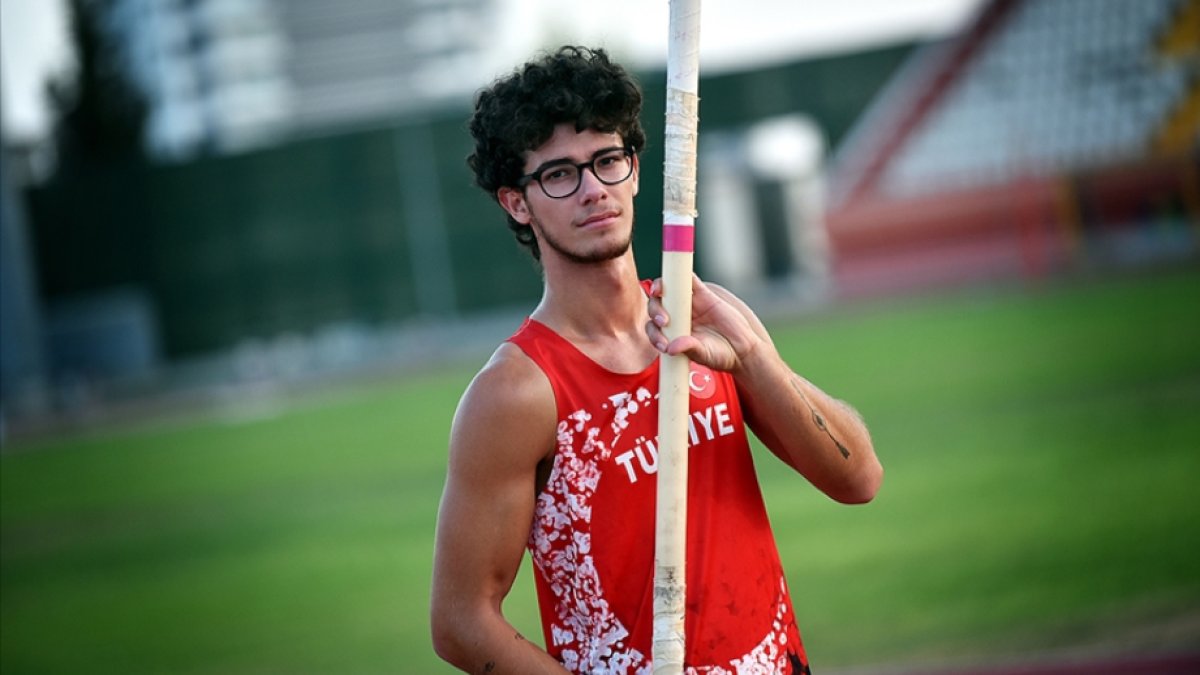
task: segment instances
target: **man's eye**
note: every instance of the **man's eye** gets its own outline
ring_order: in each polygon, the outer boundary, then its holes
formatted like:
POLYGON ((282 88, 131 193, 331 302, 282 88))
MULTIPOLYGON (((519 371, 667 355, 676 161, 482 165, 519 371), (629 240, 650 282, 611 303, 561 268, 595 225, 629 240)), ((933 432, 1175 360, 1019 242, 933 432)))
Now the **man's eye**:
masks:
POLYGON ((573 175, 573 171, 569 168, 557 168, 548 170, 542 174, 542 180, 556 182, 565 180, 573 175))

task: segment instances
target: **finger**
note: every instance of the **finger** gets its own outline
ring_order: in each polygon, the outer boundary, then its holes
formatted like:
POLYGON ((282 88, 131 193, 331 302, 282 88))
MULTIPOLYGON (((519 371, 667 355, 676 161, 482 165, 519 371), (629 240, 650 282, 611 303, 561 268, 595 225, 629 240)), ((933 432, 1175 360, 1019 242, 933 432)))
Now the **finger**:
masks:
POLYGON ((719 290, 696 278, 694 282, 692 300, 692 308, 693 316, 704 315, 723 306, 734 307, 719 290))
POLYGON ((659 327, 665 327, 669 322, 669 318, 660 300, 652 297, 649 301, 647 307, 647 313, 652 323, 659 327))
POLYGON ((708 285, 701 280, 699 276, 693 273, 692 280, 692 290, 693 298, 702 298, 707 301, 716 295, 708 285))
POLYGON ((651 344, 659 351, 665 353, 668 347, 668 340, 659 327, 652 321, 648 321, 645 326, 646 334, 651 344))

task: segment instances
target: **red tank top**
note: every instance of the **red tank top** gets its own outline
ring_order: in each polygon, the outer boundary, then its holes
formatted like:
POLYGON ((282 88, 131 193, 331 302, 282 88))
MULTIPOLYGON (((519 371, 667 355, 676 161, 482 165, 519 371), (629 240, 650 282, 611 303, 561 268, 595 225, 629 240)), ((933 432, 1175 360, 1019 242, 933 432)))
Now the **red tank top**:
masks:
MULTIPOLYGON (((620 374, 605 369, 545 325, 528 319, 510 339, 549 377, 557 403, 557 445, 549 478, 538 498, 529 542, 547 651, 575 673, 649 673, 652 632, 658 369, 657 360, 640 373, 620 374)), ((759 487, 732 376, 692 363, 691 374, 685 665, 688 673, 807 673, 806 659, 759 487)))

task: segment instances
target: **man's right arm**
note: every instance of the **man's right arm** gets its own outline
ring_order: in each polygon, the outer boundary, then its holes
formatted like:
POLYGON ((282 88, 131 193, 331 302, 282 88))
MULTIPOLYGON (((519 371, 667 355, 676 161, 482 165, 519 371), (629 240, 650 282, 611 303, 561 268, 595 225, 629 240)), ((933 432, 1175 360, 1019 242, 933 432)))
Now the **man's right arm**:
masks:
POLYGON ((442 658, 466 672, 499 675, 503 673, 567 673, 549 654, 521 636, 502 615, 501 605, 517 574, 532 523, 536 498, 538 465, 553 451, 557 416, 553 392, 544 374, 515 346, 505 343, 470 384, 458 406, 451 432, 447 479, 438 515, 431 600, 431 624, 434 649, 442 658))

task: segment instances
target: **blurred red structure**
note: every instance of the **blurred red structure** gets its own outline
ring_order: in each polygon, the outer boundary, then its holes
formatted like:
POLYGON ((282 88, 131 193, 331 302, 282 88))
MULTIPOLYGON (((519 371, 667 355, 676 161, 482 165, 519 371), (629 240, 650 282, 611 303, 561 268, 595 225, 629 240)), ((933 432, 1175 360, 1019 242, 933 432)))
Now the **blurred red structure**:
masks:
POLYGON ((1148 263, 1195 255, 1200 241, 1200 171, 1196 170, 1200 137, 1200 2, 1189 0, 1031 2, 1027 0, 995 0, 984 6, 970 27, 949 42, 930 46, 916 55, 875 102, 835 161, 826 220, 834 256, 834 282, 840 296, 850 296, 993 279, 1034 278, 1082 266, 1148 263))

